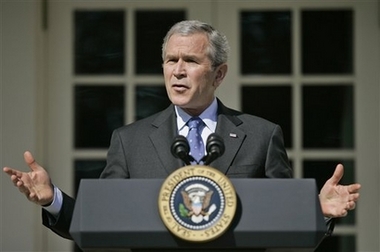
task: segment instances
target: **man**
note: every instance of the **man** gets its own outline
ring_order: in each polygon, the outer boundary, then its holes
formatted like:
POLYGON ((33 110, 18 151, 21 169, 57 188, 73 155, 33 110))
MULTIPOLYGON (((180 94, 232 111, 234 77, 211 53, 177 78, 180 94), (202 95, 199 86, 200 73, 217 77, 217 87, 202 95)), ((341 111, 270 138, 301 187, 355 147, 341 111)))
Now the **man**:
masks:
MULTIPOLYGON (((291 178, 292 173, 284 146, 281 127, 263 119, 226 108, 215 96, 215 91, 222 82, 227 72, 227 57, 229 49, 227 39, 210 25, 196 21, 184 21, 174 25, 167 34, 162 47, 163 69, 166 89, 172 105, 160 113, 115 130, 113 134, 107 157, 107 164, 100 178, 165 178, 176 169, 184 165, 181 161, 172 156, 170 149, 173 138, 179 134, 186 136, 189 132, 188 120, 195 116, 201 119, 202 129, 200 133, 204 143, 210 133, 215 132, 223 138, 226 148, 224 155, 210 164, 230 177, 255 178, 291 178)), ((11 180, 28 199, 44 207, 43 214, 43 224, 65 238, 72 238, 68 232, 75 201, 53 185, 48 174, 34 159, 30 152, 25 152, 24 158, 31 170, 28 174, 5 166, 4 171, 11 176, 11 180)), ((333 175, 325 184, 320 193, 320 200, 323 212, 326 217, 341 217, 346 215, 348 210, 354 209, 359 196, 360 184, 344 186, 338 184, 343 175, 343 165, 338 165, 333 175)))

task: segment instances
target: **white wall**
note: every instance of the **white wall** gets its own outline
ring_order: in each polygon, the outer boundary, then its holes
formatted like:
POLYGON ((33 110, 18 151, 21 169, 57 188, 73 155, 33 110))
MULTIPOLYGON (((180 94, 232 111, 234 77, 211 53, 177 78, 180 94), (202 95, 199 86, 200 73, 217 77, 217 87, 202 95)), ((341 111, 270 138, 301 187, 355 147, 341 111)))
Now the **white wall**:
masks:
MULTIPOLYGON (((39 79, 37 65, 37 44, 39 33, 39 10, 40 4, 36 1, 1 1, 0 5, 1 11, 1 115, 1 154, 0 159, 1 167, 8 166, 25 170, 28 169, 23 160, 23 152, 28 149, 36 153, 37 145, 37 122, 36 118, 37 104, 36 86, 39 79)), ((0 237, 1 251, 38 251, 42 233, 40 208, 27 200, 13 185, 7 175, 1 171, 1 233, 0 237)))

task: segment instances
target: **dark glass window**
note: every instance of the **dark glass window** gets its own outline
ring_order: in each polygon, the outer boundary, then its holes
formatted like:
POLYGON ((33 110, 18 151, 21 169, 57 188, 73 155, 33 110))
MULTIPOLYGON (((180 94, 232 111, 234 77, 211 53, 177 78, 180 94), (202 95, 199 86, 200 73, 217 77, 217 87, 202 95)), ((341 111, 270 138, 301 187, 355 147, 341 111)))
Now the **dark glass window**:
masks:
POLYGON ((147 117, 164 109, 172 103, 169 99, 164 85, 161 86, 137 86, 136 89, 136 120, 138 120, 147 117))
POLYGON ((292 90, 290 86, 243 86, 241 90, 242 100, 242 111, 246 113, 255 115, 266 119, 280 125, 283 131, 285 144, 286 147, 292 147, 292 90))
MULTIPOLYGON (((356 182, 355 176, 355 172, 354 161, 352 160, 305 160, 303 163, 303 178, 315 178, 318 188, 319 192, 324 184, 333 174, 338 163, 343 164, 344 168, 344 175, 339 183, 344 185, 351 184, 356 182)), ((344 218, 336 218, 336 224, 342 224, 353 225, 355 222, 355 211, 349 211, 347 216, 344 218)))
POLYGON ((74 62, 75 74, 79 75, 88 74, 96 75, 109 74, 124 74, 125 54, 124 46, 125 42, 124 11, 75 11, 74 14, 75 37, 74 48, 74 62))
POLYGON ((75 173, 74 171, 75 181, 75 191, 77 194, 79 187, 81 178, 82 179, 95 179, 99 178, 102 172, 106 165, 106 161, 104 160, 95 160, 79 159, 74 161, 74 165, 75 173))
POLYGON ((77 85, 74 92, 75 102, 75 148, 108 148, 112 131, 124 124, 124 86, 97 86, 77 85))
POLYGON ((243 75, 250 74, 289 74, 292 72, 291 27, 291 11, 243 11, 240 14, 241 53, 240 51, 241 59, 241 72, 243 75))
POLYGON ((353 87, 350 85, 341 85, 339 86, 304 86, 302 89, 303 95, 302 99, 303 119, 303 148, 333 148, 350 149, 354 147, 354 122, 353 99, 353 87))
POLYGON ((334 235, 324 239, 314 252, 328 252, 326 251, 333 252, 356 252, 356 240, 354 235, 340 235, 338 236, 334 235))
POLYGON ((137 74, 162 74, 162 58, 161 49, 164 37, 171 26, 180 21, 186 19, 186 15, 184 10, 146 11, 141 10, 136 12, 135 16, 136 20, 136 25, 135 29, 136 33, 135 42, 136 51, 135 49, 136 71, 137 74))
POLYGON ((305 74, 348 74, 353 72, 353 10, 304 10, 302 14, 302 72, 305 74))

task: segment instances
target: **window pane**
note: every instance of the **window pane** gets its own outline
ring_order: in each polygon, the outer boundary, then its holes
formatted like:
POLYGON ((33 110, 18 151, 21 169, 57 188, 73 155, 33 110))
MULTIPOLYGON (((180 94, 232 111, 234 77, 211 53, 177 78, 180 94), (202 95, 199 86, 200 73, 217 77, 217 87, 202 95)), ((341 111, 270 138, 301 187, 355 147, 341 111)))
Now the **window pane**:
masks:
POLYGON ((285 144, 285 147, 292 147, 292 95, 292 90, 290 86, 243 86, 241 92, 242 100, 242 110, 243 112, 261 117, 280 125, 283 131, 285 144))
POLYGON ((354 235, 338 235, 340 236, 333 235, 333 236, 325 238, 315 251, 316 252, 324 252, 328 251, 335 252, 356 252, 356 240, 354 235))
POLYGON ((353 72, 353 12, 350 10, 330 10, 326 11, 302 11, 302 70, 304 74, 340 74, 344 73, 348 74, 353 72))
POLYGON ((75 193, 77 193, 79 188, 81 178, 82 179, 100 178, 99 177, 106 165, 106 161, 104 160, 85 160, 79 159, 74 161, 74 165, 75 173, 74 171, 75 181, 75 193))
POLYGON ((290 11, 243 11, 240 15, 240 29, 241 37, 240 41, 241 45, 241 74, 289 74, 292 72, 291 45, 291 15, 290 11))
MULTIPOLYGON (((315 160, 307 160, 303 162, 303 178, 315 178, 318 186, 318 191, 320 191, 324 184, 333 174, 337 164, 341 163, 344 167, 344 175, 339 184, 351 184, 356 182, 355 175, 355 169, 353 160, 331 160, 327 161, 315 160)), ((355 223, 355 211, 349 211, 347 216, 344 218, 337 218, 336 221, 337 224, 341 224, 354 225, 355 223)))
POLYGON ((164 85, 160 86, 137 86, 136 89, 136 120, 138 120, 147 117, 164 109, 170 105, 171 103, 169 99, 164 85))
POLYGON ((75 52, 74 56, 75 74, 92 74, 96 75, 109 74, 123 74, 125 61, 124 40, 124 11, 75 11, 75 19, 74 23, 75 27, 75 52))
POLYGON ((353 87, 350 85, 343 85, 339 86, 304 86, 302 90, 303 92, 302 102, 303 110, 303 148, 331 148, 350 149, 354 147, 354 134, 353 87))
POLYGON ((170 27, 176 23, 185 19, 186 17, 184 10, 173 10, 168 11, 136 11, 136 25, 135 29, 136 33, 135 44, 136 48, 135 52, 136 66, 136 74, 162 74, 162 63, 161 50, 163 39, 170 27))
POLYGON ((124 86, 97 86, 77 85, 75 88, 75 134, 75 148, 108 148, 112 131, 124 124, 124 86))

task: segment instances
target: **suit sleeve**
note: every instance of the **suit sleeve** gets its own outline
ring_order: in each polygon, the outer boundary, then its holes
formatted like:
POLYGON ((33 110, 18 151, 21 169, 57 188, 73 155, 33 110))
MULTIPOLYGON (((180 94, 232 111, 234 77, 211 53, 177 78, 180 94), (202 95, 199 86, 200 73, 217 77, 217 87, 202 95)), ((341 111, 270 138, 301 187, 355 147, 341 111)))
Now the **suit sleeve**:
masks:
POLYGON ((128 171, 126 159, 124 152, 124 147, 118 130, 115 130, 112 135, 111 140, 110 146, 107 155, 107 164, 105 168, 100 176, 100 178, 128 178, 130 177, 128 171))
POLYGON ((269 141, 266 159, 265 169, 266 177, 271 178, 293 178, 292 170, 289 163, 287 154, 284 145, 283 134, 281 129, 279 125, 275 126, 269 141))
POLYGON ((62 192, 63 198, 63 202, 61 210, 56 218, 47 211, 43 209, 42 211, 42 215, 43 225, 47 227, 57 234, 64 238, 73 240, 69 232, 69 230, 73 214, 75 202, 75 200, 69 196, 62 192))

